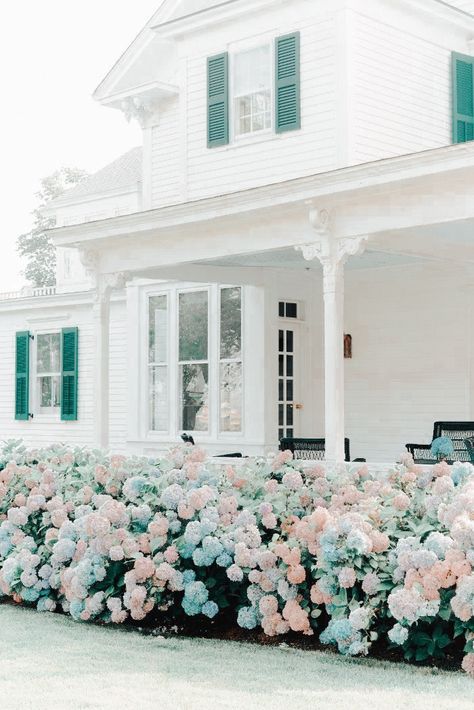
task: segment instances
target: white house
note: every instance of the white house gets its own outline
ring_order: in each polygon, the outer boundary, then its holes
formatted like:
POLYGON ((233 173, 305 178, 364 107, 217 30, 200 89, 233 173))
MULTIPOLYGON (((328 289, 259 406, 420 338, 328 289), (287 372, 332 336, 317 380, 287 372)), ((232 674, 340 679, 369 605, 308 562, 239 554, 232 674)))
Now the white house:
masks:
POLYGON ((0 303, 0 429, 3 438, 22 437, 32 445, 60 440, 152 454, 169 446, 185 430, 212 452, 256 454, 275 449, 281 436, 326 437, 327 459, 343 460, 345 435, 351 441, 351 456, 393 462, 408 441, 429 441, 434 420, 474 420, 474 6, 474 0, 165 0, 96 90, 95 99, 141 123, 144 143, 48 206, 58 225, 50 232, 58 251, 57 289, 7 294, 0 303), (352 336, 352 358, 344 358, 344 334, 352 336))

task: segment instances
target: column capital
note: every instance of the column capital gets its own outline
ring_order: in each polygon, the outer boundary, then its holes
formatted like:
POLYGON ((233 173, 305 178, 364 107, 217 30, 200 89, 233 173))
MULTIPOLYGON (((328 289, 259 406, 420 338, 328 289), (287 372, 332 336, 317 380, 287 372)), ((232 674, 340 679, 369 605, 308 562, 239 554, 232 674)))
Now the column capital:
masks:
POLYGON ((116 272, 108 274, 102 274, 97 276, 95 297, 93 301, 97 304, 101 304, 109 301, 112 290, 125 288, 127 283, 131 280, 132 276, 129 272, 116 272))
POLYGON ((301 251, 305 260, 310 261, 318 259, 325 268, 331 264, 333 269, 340 265, 344 264, 348 257, 360 254, 365 250, 368 239, 368 235, 359 235, 351 237, 337 238, 331 228, 331 214, 329 210, 311 205, 308 216, 311 225, 315 232, 316 236, 315 240, 303 245, 294 247, 297 251, 301 251))

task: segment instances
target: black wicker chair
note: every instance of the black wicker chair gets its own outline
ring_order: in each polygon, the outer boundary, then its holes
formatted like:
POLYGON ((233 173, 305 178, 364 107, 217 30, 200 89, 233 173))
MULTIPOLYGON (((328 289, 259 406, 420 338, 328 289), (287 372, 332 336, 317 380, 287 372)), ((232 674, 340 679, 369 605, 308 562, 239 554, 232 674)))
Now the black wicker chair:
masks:
POLYGON ((470 462, 474 465, 474 436, 473 436, 466 438, 464 441, 468 454, 470 458, 470 462))
MULTIPOLYGON (((452 440, 454 451, 454 455, 452 460, 447 460, 451 465, 454 461, 471 462, 471 457, 466 440, 474 437, 474 421, 443 421, 434 423, 433 436, 433 440, 439 437, 446 437, 452 440)), ((406 444, 406 448, 412 455, 415 463, 426 464, 433 464, 437 463, 437 459, 431 452, 431 444, 406 444)))
MULTIPOLYGON (((304 460, 325 460, 325 438, 316 439, 298 438, 282 438, 280 441, 280 451, 290 450, 293 454, 295 459, 304 460)), ((345 438, 345 460, 350 462, 350 442, 348 438, 345 438)))

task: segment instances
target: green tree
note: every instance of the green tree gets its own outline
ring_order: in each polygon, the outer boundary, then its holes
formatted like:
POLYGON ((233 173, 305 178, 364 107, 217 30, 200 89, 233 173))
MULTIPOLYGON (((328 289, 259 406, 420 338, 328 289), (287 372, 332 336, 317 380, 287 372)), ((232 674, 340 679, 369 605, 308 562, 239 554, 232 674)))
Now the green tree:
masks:
POLYGON ((36 287, 49 286, 55 285, 56 253, 47 230, 51 229, 55 224, 54 218, 42 215, 42 209, 49 202, 61 196, 67 189, 76 185, 87 176, 86 172, 77 168, 63 167, 41 180, 40 189, 36 194, 39 203, 37 208, 32 213, 34 220, 32 229, 28 232, 19 236, 17 240, 17 252, 27 260, 23 275, 36 287))

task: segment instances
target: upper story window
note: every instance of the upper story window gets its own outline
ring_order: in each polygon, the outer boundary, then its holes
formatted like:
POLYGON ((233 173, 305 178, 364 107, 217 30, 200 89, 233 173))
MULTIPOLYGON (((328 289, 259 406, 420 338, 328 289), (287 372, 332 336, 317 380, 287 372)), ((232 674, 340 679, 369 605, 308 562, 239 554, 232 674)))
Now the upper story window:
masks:
POLYGON ((233 79, 234 135, 239 136, 246 135, 271 128, 272 120, 272 83, 271 50, 270 44, 236 53, 233 58, 233 79))
POLYGON ((36 340, 36 378, 37 408, 40 413, 51 413, 58 410, 60 406, 61 374, 61 345, 60 332, 48 333, 38 334, 36 340))
POLYGON ((301 125, 300 104, 300 33, 296 32, 276 38, 273 44, 266 44, 231 54, 224 52, 207 59, 207 142, 209 149, 229 144, 231 132, 233 138, 248 135, 262 133, 274 127, 276 134, 299 129, 301 125))

